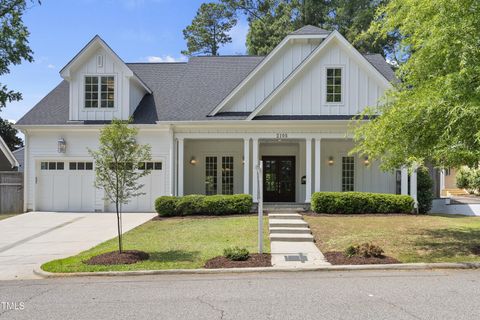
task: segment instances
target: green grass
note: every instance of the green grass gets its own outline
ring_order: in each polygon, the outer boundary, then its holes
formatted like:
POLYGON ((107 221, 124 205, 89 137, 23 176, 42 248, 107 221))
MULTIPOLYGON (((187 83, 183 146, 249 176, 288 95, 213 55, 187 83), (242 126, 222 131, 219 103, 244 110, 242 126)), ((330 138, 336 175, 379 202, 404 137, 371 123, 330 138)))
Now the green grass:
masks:
MULTIPOLYGON (((75 256, 49 262, 41 266, 43 270, 51 272, 80 272, 103 271, 179 269, 202 268, 207 260, 223 254, 225 248, 233 246, 245 247, 252 253, 257 252, 257 225, 258 221, 256 216, 237 216, 233 217, 207 218, 171 218, 158 221, 150 221, 126 233, 123 238, 124 250, 141 250, 150 254, 149 260, 129 265, 103 266, 92 266, 84 264, 83 261, 102 253, 117 250, 118 246, 117 238, 112 239, 75 256)), ((266 217, 264 223, 264 252, 269 252, 268 226, 266 217)))
POLYGON ((0 220, 3 220, 17 215, 19 214, 0 214, 0 220))
POLYGON ((379 216, 365 215, 348 216, 344 215, 321 215, 317 216, 305 216, 305 219, 309 224, 321 251, 343 251, 348 245, 372 242, 384 249, 386 255, 393 257, 404 263, 419 262, 467 262, 480 261, 480 256, 472 253, 480 249, 480 217, 436 215, 421 215, 417 216, 405 215, 383 215, 379 216))

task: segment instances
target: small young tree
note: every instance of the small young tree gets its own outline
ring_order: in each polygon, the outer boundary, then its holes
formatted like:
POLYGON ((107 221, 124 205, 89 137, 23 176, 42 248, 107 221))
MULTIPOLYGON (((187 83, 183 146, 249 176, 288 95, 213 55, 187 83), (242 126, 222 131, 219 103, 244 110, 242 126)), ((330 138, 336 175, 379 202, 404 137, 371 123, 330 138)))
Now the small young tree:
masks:
POLYGON ((151 160, 150 146, 137 144, 136 139, 138 129, 130 127, 128 121, 113 120, 112 123, 101 130, 99 142, 100 144, 98 151, 88 150, 95 162, 95 187, 104 190, 105 194, 105 199, 116 205, 117 224, 119 251, 121 254, 123 250, 122 241, 122 222, 121 217, 122 209, 122 205, 126 204, 133 198, 145 193, 139 191, 144 186, 137 182, 142 177, 151 173, 141 164, 147 161, 151 160))

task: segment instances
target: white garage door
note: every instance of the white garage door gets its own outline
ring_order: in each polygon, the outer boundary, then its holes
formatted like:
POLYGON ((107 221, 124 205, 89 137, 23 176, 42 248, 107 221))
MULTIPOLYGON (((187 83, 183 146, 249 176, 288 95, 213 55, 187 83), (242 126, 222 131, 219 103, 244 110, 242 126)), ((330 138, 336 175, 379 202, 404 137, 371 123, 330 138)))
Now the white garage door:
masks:
MULTIPOLYGON (((140 179, 139 183, 144 185, 140 192, 146 193, 130 200, 128 204, 122 206, 122 212, 151 212, 155 211, 154 206, 154 202, 156 198, 165 194, 165 172, 162 161, 153 161, 144 163, 145 168, 151 170, 150 174, 140 179)), ((110 203, 109 211, 115 211, 115 206, 110 203)))
POLYGON ((37 195, 37 210, 46 211, 73 211, 94 212, 95 196, 93 162, 79 162, 41 161, 37 177, 36 189, 37 195))

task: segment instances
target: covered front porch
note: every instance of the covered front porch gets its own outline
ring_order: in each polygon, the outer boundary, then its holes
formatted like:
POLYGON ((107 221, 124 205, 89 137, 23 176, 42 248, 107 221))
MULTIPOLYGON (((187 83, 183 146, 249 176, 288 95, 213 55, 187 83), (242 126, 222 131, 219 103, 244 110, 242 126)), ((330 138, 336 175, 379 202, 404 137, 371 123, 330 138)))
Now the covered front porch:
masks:
POLYGON ((176 133, 174 137, 175 147, 174 185, 173 186, 174 194, 179 196, 191 194, 234 194, 243 193, 252 195, 254 202, 258 202, 258 180, 256 166, 263 160, 263 201, 273 203, 310 203, 312 192, 323 191, 354 191, 408 194, 408 172, 404 170, 393 172, 380 171, 379 164, 348 153, 354 146, 353 140, 345 137, 344 133, 326 133, 308 134, 295 132, 267 133, 234 133, 190 132, 188 133, 176 133))

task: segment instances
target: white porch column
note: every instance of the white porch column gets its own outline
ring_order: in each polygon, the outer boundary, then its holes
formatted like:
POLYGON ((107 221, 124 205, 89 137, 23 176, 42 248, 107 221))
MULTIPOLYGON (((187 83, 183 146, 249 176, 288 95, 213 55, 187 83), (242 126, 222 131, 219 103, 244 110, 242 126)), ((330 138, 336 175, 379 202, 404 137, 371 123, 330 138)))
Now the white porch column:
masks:
POLYGON ((412 171, 412 173, 410 179, 410 194, 412 198, 413 198, 415 203, 414 204, 415 208, 418 208, 417 189, 417 172, 418 166, 416 165, 414 165, 412 171))
POLYGON ((254 138, 252 139, 253 145, 252 166, 252 180, 253 178, 252 185, 252 192, 253 202, 258 202, 258 182, 257 165, 259 165, 259 147, 258 138, 254 138))
POLYGON ((244 180, 244 184, 243 193, 245 194, 249 194, 250 192, 250 187, 249 189, 250 182, 249 180, 250 174, 249 170, 250 166, 249 160, 250 156, 249 154, 250 148, 250 138, 244 138, 244 145, 243 160, 244 180))
POLYGON ((401 194, 404 195, 408 195, 408 170, 406 167, 402 167, 401 170, 401 194))
POLYGON ((178 179, 177 184, 178 188, 177 195, 179 196, 183 196, 184 192, 184 139, 179 137, 178 142, 178 179))
POLYGON ((312 189, 312 159, 312 139, 307 137, 306 142, 306 198, 304 202, 309 203, 311 199, 312 189))
POLYGON ((442 193, 445 188, 445 169, 441 169, 440 172, 440 196, 442 196, 442 193))
POLYGON ((315 192, 319 192, 321 188, 321 168, 322 164, 321 157, 321 138, 316 138, 315 141, 315 155, 314 159, 315 177, 315 192))

